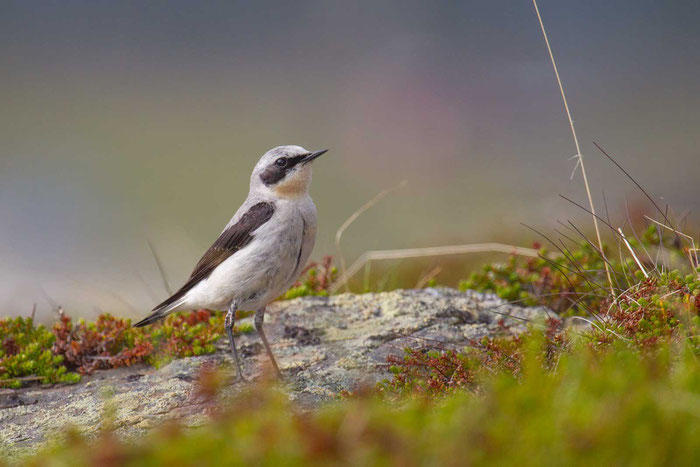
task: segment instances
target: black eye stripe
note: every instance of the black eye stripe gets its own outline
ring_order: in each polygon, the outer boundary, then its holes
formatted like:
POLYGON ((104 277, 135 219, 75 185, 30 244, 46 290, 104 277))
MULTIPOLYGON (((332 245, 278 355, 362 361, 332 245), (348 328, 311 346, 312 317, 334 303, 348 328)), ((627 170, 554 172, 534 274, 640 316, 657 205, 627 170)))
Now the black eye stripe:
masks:
POLYGON ((289 168, 293 167, 304 160, 307 156, 308 155, 302 155, 293 157, 287 159, 288 161, 288 166, 289 168))
POLYGON ((293 168, 304 160, 309 155, 305 154, 304 155, 282 158, 278 158, 273 162, 261 173, 260 177, 264 184, 268 186, 276 184, 284 178, 293 168), (281 166, 276 163, 281 159, 286 160, 286 164, 281 166))

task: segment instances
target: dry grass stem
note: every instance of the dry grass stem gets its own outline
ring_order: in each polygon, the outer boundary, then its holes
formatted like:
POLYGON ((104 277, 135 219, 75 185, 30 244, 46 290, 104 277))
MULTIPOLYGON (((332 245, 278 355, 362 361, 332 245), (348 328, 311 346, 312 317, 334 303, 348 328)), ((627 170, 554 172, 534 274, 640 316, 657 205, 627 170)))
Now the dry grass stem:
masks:
MULTIPOLYGON (((337 231, 335 237, 335 245, 341 268, 341 276, 346 273, 346 262, 340 246, 341 239, 344 232, 358 217, 373 206, 382 199, 392 192, 404 187, 407 183, 407 180, 403 180, 397 185, 384 190, 372 198, 353 213, 340 227, 337 231)), ((347 288, 346 286, 346 291, 350 291, 347 288)))
POLYGON ((26 376, 14 378, 4 379, 0 379, 0 384, 11 383, 17 381, 38 381, 44 378, 45 377, 40 376, 30 375, 31 376, 26 376))
POLYGON ((351 278, 366 264, 372 261, 381 260, 412 258, 474 253, 493 252, 532 257, 539 257, 539 252, 533 249, 498 243, 484 243, 482 244, 471 244, 408 249, 390 250, 368 251, 364 253, 344 272, 340 276, 330 289, 330 293, 334 293, 342 287, 346 285, 351 278))
POLYGON ((697 268, 700 264, 698 261, 698 257, 697 253, 699 249, 695 245, 693 237, 683 233, 672 227, 653 219, 646 215, 644 215, 645 218, 655 224, 671 231, 676 235, 685 239, 690 242, 690 247, 688 250, 688 254, 691 265, 693 268, 697 268))
MULTIPOLYGON (((577 153, 574 157, 578 160, 573 171, 580 165, 581 171, 592 215, 593 222, 599 248, 602 256, 605 257, 600 231, 595 213, 595 209, 584 165, 579 143, 561 79, 558 70, 556 63, 548 38, 545 27, 538 8, 537 1, 533 0, 533 3, 549 55, 554 71, 560 91, 573 138, 577 153)), ((605 261, 605 269, 608 282, 611 292, 614 296, 613 284, 608 264, 605 261)))
POLYGON ((618 231, 622 240, 630 252, 640 270, 641 270, 645 277, 648 278, 649 276, 642 264, 635 253, 632 247, 626 238, 621 228, 617 228, 618 231))
POLYGON ((423 288, 433 279, 442 272, 442 268, 438 265, 426 274, 421 277, 417 282, 415 288, 419 289, 423 288))

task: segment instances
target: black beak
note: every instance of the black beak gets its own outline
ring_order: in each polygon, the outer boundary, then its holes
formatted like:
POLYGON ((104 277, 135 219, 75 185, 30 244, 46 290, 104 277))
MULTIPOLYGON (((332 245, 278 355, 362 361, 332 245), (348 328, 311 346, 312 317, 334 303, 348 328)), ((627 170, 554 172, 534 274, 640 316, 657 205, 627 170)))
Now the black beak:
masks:
POLYGON ((325 149, 319 151, 313 152, 307 155, 303 160, 304 164, 310 163, 311 162, 317 158, 324 154, 329 150, 325 149))

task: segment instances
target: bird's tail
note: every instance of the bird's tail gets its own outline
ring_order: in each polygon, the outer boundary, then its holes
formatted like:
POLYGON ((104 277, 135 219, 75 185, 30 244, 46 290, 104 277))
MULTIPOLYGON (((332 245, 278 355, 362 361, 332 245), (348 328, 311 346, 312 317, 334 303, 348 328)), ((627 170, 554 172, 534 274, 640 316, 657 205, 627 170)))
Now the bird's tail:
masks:
POLYGON ((178 300, 174 302, 167 300, 161 304, 154 308, 153 313, 148 316, 140 321, 132 325, 132 327, 142 327, 151 324, 160 320, 164 318, 168 315, 175 311, 184 301, 184 296, 178 300))
POLYGON ((155 312, 138 322, 132 325, 132 327, 142 327, 151 324, 164 318, 169 314, 168 312, 162 313, 164 312, 155 312))

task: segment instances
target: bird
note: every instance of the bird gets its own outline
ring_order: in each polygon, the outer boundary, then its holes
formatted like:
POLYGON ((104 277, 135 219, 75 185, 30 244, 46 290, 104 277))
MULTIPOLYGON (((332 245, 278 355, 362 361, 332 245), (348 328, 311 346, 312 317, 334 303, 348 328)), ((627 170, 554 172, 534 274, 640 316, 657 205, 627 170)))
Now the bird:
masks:
POLYGON ((198 309, 227 310, 224 324, 238 377, 245 382, 233 334, 233 329, 237 310, 255 310, 254 324, 277 376, 282 379, 281 373, 263 329, 265 308, 294 284, 305 267, 314 246, 317 227, 317 209, 309 193, 312 176, 312 163, 329 150, 309 151, 300 146, 287 145, 273 148, 261 157, 252 171, 248 196, 218 237, 197 263, 189 278, 179 290, 154 308, 152 313, 133 326, 142 327, 157 322, 173 312, 198 309))

